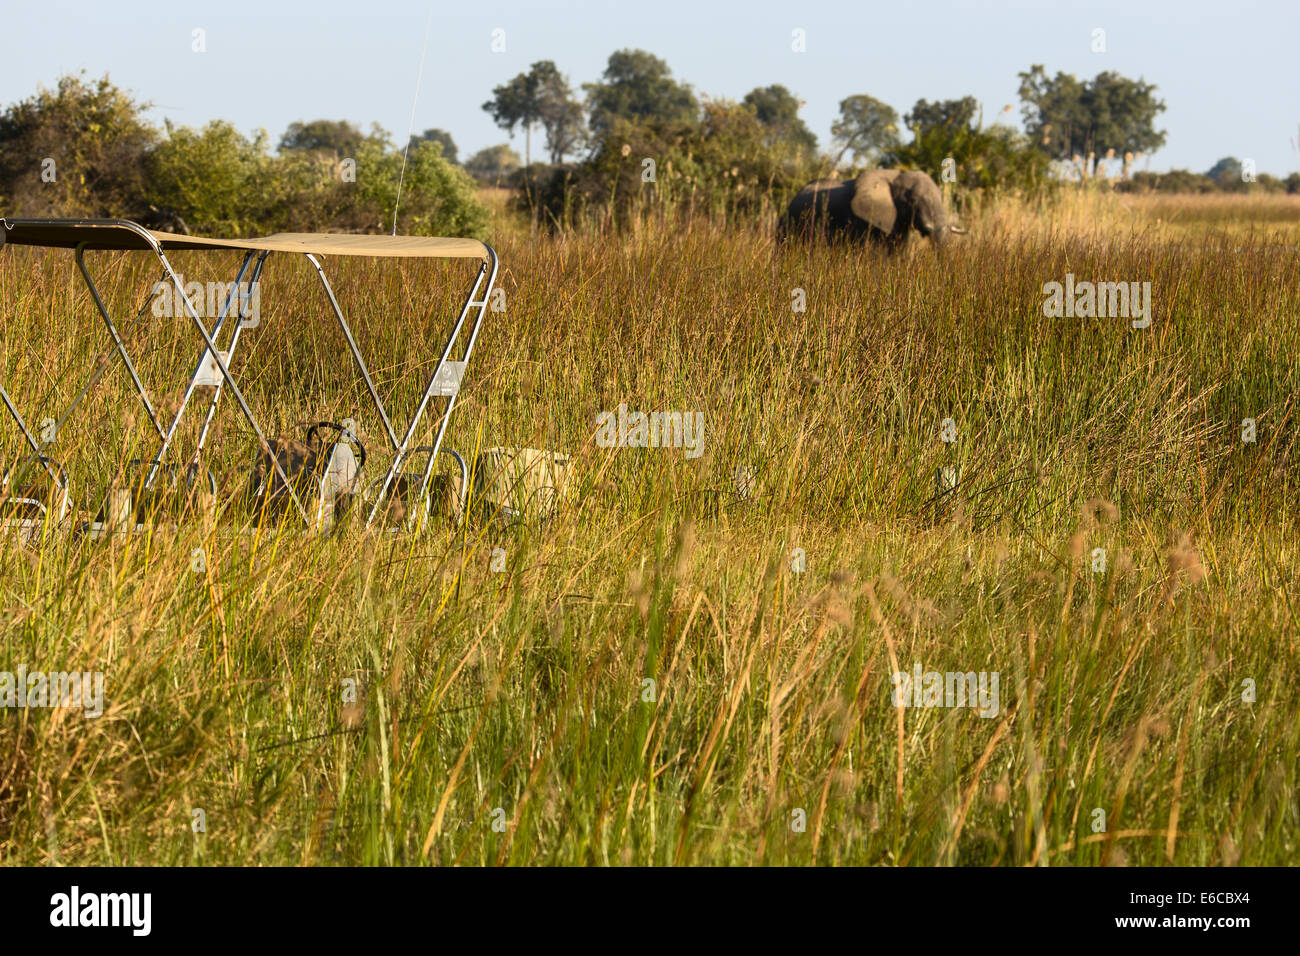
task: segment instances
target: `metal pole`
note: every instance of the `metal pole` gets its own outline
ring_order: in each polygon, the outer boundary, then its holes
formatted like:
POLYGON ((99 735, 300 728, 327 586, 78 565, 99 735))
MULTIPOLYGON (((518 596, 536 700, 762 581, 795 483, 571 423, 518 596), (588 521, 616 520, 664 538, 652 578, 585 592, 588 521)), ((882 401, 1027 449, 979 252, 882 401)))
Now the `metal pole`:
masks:
POLYGON ((352 334, 321 265, 313 254, 305 255, 315 268, 341 328, 355 361, 363 376, 364 381, 379 414, 391 445, 394 450, 398 449, 397 437, 379 397, 377 391, 352 334))
MULTIPOLYGON (((198 377, 206 363, 207 354, 205 351, 200 357, 196 370, 188 385, 173 419, 153 460, 144 487, 147 490, 153 485, 160 463, 164 457, 186 409, 195 388, 198 377)), ((255 254, 249 250, 245 255, 234 284, 217 318, 212 334, 214 341, 219 335, 230 307, 245 273, 255 254)))
MULTIPOLYGON (((216 410, 224 384, 224 379, 216 385, 205 421, 200 433, 196 450, 192 463, 196 468, 199 463, 206 439, 214 418, 216 410)), ((270 255, 269 251, 262 251, 258 256, 249 284, 249 296, 253 295, 258 285, 265 260, 270 255)), ((243 327, 242 315, 232 335, 229 352, 232 358, 243 327)))
MULTIPOLYGON (((85 242, 75 247, 75 261, 105 323, 118 352, 122 359, 152 423, 160 438, 165 438, 164 433, 152 405, 105 305, 92 279, 84 262, 85 242)), ((175 280, 179 289, 179 279, 175 280)), ((185 298, 182 290, 181 295, 185 298)))
MULTIPOLYGON (((405 457, 406 450, 427 407, 440 372, 447 361, 463 327, 471 307, 477 307, 479 311, 473 326, 463 361, 468 361, 471 351, 487 309, 488 301, 497 274, 498 262, 495 252, 490 246, 485 246, 490 260, 481 266, 442 354, 427 385, 420 403, 384 479, 378 495, 366 522, 367 527, 372 523, 387 492, 405 457), (488 278, 482 300, 473 299, 486 274, 488 278)), ((444 436, 456 398, 454 394, 448 397, 448 402, 433 448, 433 455, 437 454, 444 436)))
POLYGON ((47 472, 55 482, 59 483, 58 475, 52 467, 47 456, 43 455, 41 447, 31 433, 14 403, 2 384, 0 384, 0 398, 19 427, 35 455, 43 464, 47 472))
MULTIPOLYGON (((98 362, 95 370, 91 377, 68 407, 55 425, 55 435, 61 433, 64 425, 73 415, 84 399, 99 381, 109 368, 108 356, 107 352, 98 362)), ((150 308, 154 295, 150 295, 135 317, 135 323, 139 322, 150 308)), ((155 285, 160 284, 164 276, 155 285)))
POLYGON ((183 292, 180 281, 160 247, 155 244, 156 253, 175 286, 196 329, 211 352, 224 380, 228 383, 242 413, 253 429, 259 441, 259 448, 268 455, 275 473, 282 481, 305 524, 310 526, 311 522, 277 457, 273 452, 244 397, 198 315, 183 292))

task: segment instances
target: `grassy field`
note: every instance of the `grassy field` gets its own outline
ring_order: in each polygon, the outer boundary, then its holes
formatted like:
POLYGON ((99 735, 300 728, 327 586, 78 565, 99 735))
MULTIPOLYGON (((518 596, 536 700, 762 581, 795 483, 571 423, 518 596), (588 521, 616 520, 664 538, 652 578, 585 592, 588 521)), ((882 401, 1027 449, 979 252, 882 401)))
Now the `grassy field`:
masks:
MULTIPOLYGON (((0 545, 0 669, 104 671, 107 685, 102 717, 65 709, 0 709, 0 860, 12 864, 507 864, 1261 865, 1297 862, 1300 713, 1294 682, 1300 590, 1300 467, 1295 404, 1300 391, 1300 204, 1296 200, 1087 195, 1053 208, 986 207, 942 264, 920 243, 896 258, 834 248, 779 249, 759 230, 647 223, 621 237, 536 238, 495 208, 507 311, 489 315, 447 441, 456 449, 522 444, 573 453, 581 487, 573 505, 546 522, 505 528, 480 518, 415 537, 351 531, 309 540, 288 528, 244 535, 210 516, 106 544, 55 535, 37 546, 0 545), (1046 318, 1043 285, 1076 279, 1151 282, 1152 325, 1136 330, 1126 318, 1046 318), (705 452, 595 446, 596 416, 618 408, 702 412, 705 452), (916 669, 999 675, 996 713, 964 707, 894 707, 892 674, 916 669), (936 469, 955 468, 956 489, 937 500, 936 469)), ((263 425, 286 434, 308 419, 356 417, 379 474, 383 441, 320 292, 302 264, 270 260, 261 326, 247 333, 233 364, 263 425)), ((68 254, 7 249, 0 256, 4 383, 31 422, 58 417, 92 370, 106 337, 68 254)), ((468 267, 332 262, 332 278, 396 420, 407 420, 468 267)), ((93 512, 123 459, 149 453, 147 423, 117 365, 53 447, 72 475, 76 508, 93 512)), ((123 333, 163 408, 173 407, 197 351, 191 330, 148 315, 123 333)), ((209 463, 229 500, 254 460, 249 431, 226 400, 209 463)), ((140 256, 92 258, 117 314, 134 315, 154 275, 140 256)), ((188 278, 212 278, 199 258, 178 257, 188 278)), ((7 424, 5 457, 21 451, 7 424)))

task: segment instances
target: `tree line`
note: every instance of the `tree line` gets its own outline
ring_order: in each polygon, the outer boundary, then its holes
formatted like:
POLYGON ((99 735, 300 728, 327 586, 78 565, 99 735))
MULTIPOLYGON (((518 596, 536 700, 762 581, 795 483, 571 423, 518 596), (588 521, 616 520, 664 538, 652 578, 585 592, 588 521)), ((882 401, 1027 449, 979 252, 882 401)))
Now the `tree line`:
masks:
POLYGON ((399 149, 378 125, 364 133, 348 122, 323 120, 291 124, 274 150, 264 129, 245 136, 228 121, 214 120, 197 129, 165 122, 161 129, 143 119, 150 104, 139 101, 104 77, 93 81, 80 74, 62 76, 53 89, 44 89, 0 112, 0 214, 11 216, 57 216, 153 219, 162 209, 194 231, 215 235, 242 236, 278 231, 384 232, 392 230, 400 170, 405 161, 398 232, 484 237, 489 220, 472 177, 443 150, 452 144, 431 130, 399 149))
POLYGON ((508 136, 523 135, 523 158, 503 143, 462 159, 449 131, 430 128, 399 145, 377 124, 365 132, 347 121, 320 119, 292 123, 274 147, 264 130, 247 136, 220 119, 199 128, 150 125, 143 117, 148 107, 104 78, 69 76, 0 112, 0 211, 7 215, 142 216, 142 210, 172 210, 195 230, 232 236, 272 230, 390 231, 400 170, 405 162, 399 232, 483 235, 488 220, 473 181, 494 183, 516 189, 517 205, 542 225, 572 229, 595 221, 615 227, 646 210, 732 219, 771 214, 808 180, 879 165, 918 168, 951 185, 958 204, 990 191, 1049 192, 1070 178, 1115 181, 1142 189, 1300 189, 1300 177, 1245 176, 1238 160, 1224 159, 1204 176, 1179 171, 1161 176, 1135 170, 1135 164, 1165 143, 1166 133, 1155 125, 1165 107, 1152 84, 1107 71, 1085 80, 1036 65, 1018 75, 1023 132, 1004 121, 1010 104, 989 118, 973 97, 917 102, 904 113, 865 92, 844 96, 825 148, 799 115, 803 103, 780 83, 753 89, 738 101, 701 96, 660 58, 640 49, 612 53, 600 78, 577 91, 555 63, 545 59, 495 87, 483 108, 508 136), (534 162, 534 132, 545 155, 534 162))

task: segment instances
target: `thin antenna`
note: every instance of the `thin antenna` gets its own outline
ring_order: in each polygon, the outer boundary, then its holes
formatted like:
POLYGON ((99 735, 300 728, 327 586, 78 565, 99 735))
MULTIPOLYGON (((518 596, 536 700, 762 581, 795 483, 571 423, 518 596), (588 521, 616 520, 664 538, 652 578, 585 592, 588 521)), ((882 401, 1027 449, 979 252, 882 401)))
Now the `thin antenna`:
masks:
POLYGON ((426 21, 426 27, 413 102, 408 129, 408 134, 403 154, 403 159, 395 203, 392 235, 396 236, 397 232, 398 210, 400 206, 400 198, 411 138, 421 82, 429 32, 431 26, 432 10, 430 8, 426 21))

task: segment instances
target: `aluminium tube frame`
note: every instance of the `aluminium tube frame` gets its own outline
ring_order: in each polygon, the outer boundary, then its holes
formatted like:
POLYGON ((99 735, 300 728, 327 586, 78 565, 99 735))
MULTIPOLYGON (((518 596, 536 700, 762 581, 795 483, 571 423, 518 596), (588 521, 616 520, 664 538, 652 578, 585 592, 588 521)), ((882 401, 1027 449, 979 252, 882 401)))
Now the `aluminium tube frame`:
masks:
MULTIPOLYGON (((275 473, 283 483, 304 522, 310 527, 310 522, 299 498, 276 455, 271 452, 269 443, 215 343, 186 294, 182 283, 159 243, 147 229, 127 220, 120 220, 119 225, 135 232, 142 237, 163 267, 166 276, 171 282, 196 330, 211 353, 224 381, 228 384, 241 412, 257 436, 259 448, 269 456, 275 473)), ((160 439, 165 443, 169 441, 167 433, 161 426, 141 382, 136 374, 111 318, 84 263, 85 242, 75 247, 75 257, 84 280, 90 290, 120 355, 131 373, 132 380, 160 439)), ((157 470, 151 469, 151 480, 157 470)), ((249 257, 245 255, 245 265, 249 257)))
MULTIPOLYGON (((492 247, 484 244, 489 257, 480 266, 444 348, 423 392, 422 398, 400 442, 379 396, 347 322, 319 260, 312 254, 305 254, 315 269, 356 364, 379 414, 390 445, 395 454, 366 520, 367 528, 372 524, 405 458, 411 453, 410 444, 431 400, 440 376, 460 336, 472 308, 477 310, 462 358, 456 361, 468 363, 487 311, 498 270, 498 258, 492 247), (486 275, 488 280, 480 299, 475 298, 486 275)), ((458 384, 456 390, 448 396, 448 404, 441 417, 436 438, 430 452, 430 463, 439 453, 459 389, 458 384)), ((420 493, 424 494, 429 478, 427 467, 421 485, 420 493)), ((462 472, 466 471, 463 460, 456 454, 462 472)))
MULTIPOLYGON (((242 315, 237 322, 225 357, 215 344, 236 296, 242 294, 239 285, 256 255, 248 295, 256 289, 269 251, 246 250, 233 289, 228 293, 210 335, 159 242, 143 227, 126 219, 111 224, 137 233, 164 269, 163 281, 169 280, 205 347, 180 404, 168 427, 164 428, 84 260, 88 242, 74 246, 74 258, 119 357, 127 369, 133 387, 161 443, 151 460, 145 488, 153 484, 205 365, 210 361, 220 372, 191 465, 198 466, 224 386, 228 384, 243 417, 253 429, 261 450, 269 455, 274 472, 283 483, 306 526, 311 527, 305 508, 250 408, 228 366, 244 324, 242 315)), ((481 264, 403 437, 399 440, 320 261, 314 254, 305 253, 315 270, 381 420, 387 440, 395 453, 365 524, 371 526, 404 460, 415 452, 409 447, 433 397, 446 397, 449 403, 441 414, 434 445, 420 447, 431 454, 420 483, 420 495, 427 491, 433 462, 440 450, 459 390, 459 379, 449 394, 434 396, 441 375, 450 360, 467 365, 479 334, 497 278, 499 261, 494 249, 484 243, 487 256, 481 264), (462 359, 450 359, 472 309, 476 310, 462 359)), ((42 449, 11 398, 0 383, 0 398, 34 453, 40 457, 42 449)), ((464 485, 467 468, 460 455, 447 449, 459 465, 464 485)))

